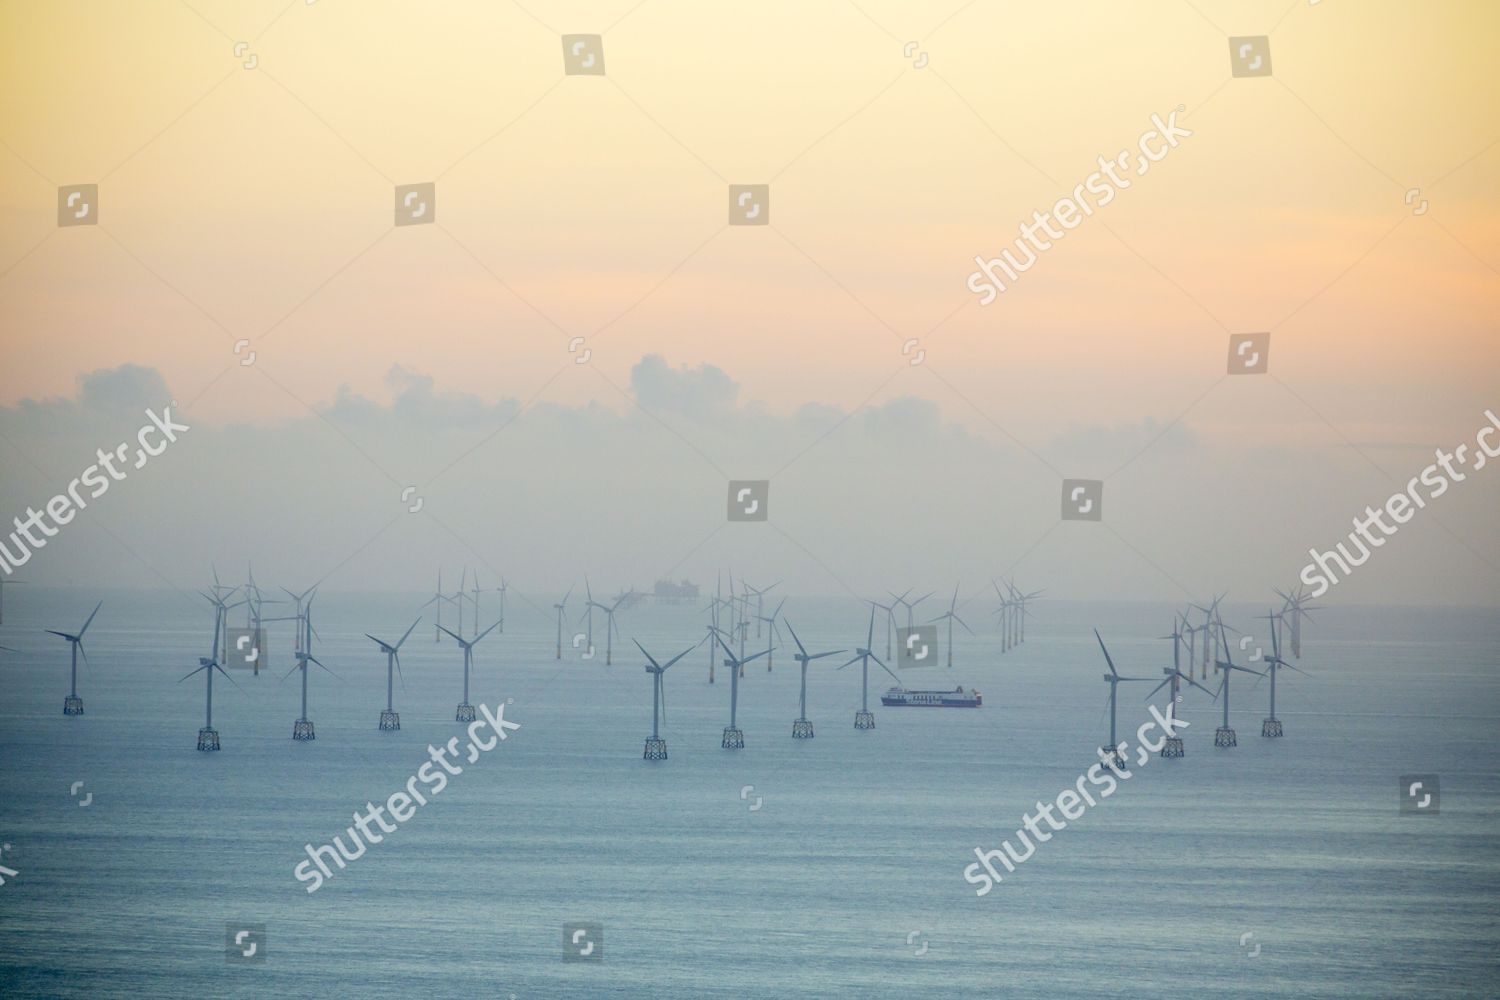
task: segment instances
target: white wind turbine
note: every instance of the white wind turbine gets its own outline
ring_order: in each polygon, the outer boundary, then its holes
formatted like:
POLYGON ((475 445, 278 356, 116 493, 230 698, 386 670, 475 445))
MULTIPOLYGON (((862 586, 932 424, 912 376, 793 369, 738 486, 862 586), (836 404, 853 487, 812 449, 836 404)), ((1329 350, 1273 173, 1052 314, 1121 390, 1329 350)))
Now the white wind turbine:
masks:
MULTIPOLYGON (((1173 640, 1173 666, 1162 671, 1166 678, 1145 697, 1148 702, 1162 687, 1170 685, 1168 707, 1166 715, 1169 720, 1175 718, 1176 705, 1180 702, 1179 690, 1182 680, 1213 697, 1213 692, 1180 671, 1181 660, 1180 656, 1183 634, 1179 629, 1178 620, 1174 617, 1174 629, 1171 635, 1159 638, 1173 640)), ((1184 745, 1180 736, 1171 733, 1166 736, 1161 753, 1164 758, 1177 758, 1185 755, 1184 745)), ((1190 670, 1192 661, 1190 653, 1189 660, 1190 670)))
POLYGON ((738 682, 743 672, 744 665, 765 654, 764 651, 745 657, 737 657, 731 647, 716 633, 715 638, 726 652, 725 666, 731 669, 730 725, 724 729, 720 747, 726 749, 739 749, 744 747, 744 735, 737 725, 737 696, 738 682))
POLYGON ((1220 619, 1215 621, 1226 660, 1215 662, 1216 669, 1223 671, 1223 676, 1218 694, 1223 695, 1223 724, 1215 733, 1215 746, 1227 748, 1237 746, 1236 734, 1230 724, 1230 681, 1234 670, 1264 677, 1263 673, 1233 664, 1227 641, 1226 627, 1220 619))
POLYGON ((799 716, 794 722, 792 734, 793 739, 809 739, 814 737, 814 728, 806 714, 806 684, 808 664, 813 660, 842 653, 848 650, 838 650, 809 655, 788 620, 783 620, 799 651, 793 656, 800 664, 800 683, 799 716))
POLYGON ((554 605, 556 613, 556 659, 561 660, 562 645, 563 618, 567 600, 574 588, 571 584, 568 590, 560 602, 554 605))
POLYGON ((297 663, 282 679, 296 671, 301 670, 301 714, 294 724, 293 741, 315 741, 315 727, 307 713, 308 667, 310 661, 336 678, 342 680, 312 654, 312 642, 316 633, 311 621, 311 611, 314 587, 300 596, 295 595, 300 612, 299 643, 295 655, 297 663), (307 598, 306 608, 302 609, 302 596, 307 598))
POLYGON ((83 653, 85 664, 87 664, 87 657, 83 647, 83 637, 102 604, 101 600, 77 634, 73 634, 54 630, 44 630, 49 634, 61 637, 70 642, 71 652, 71 679, 70 694, 65 700, 63 715, 72 716, 84 714, 83 703, 76 690, 76 681, 79 652, 83 653))
POLYGON ((854 657, 836 669, 841 670, 857 661, 861 661, 862 671, 862 694, 861 709, 855 714, 854 729, 873 729, 875 725, 873 715, 868 709, 868 664, 872 659, 897 681, 898 687, 903 682, 872 652, 873 641, 874 607, 871 608, 866 646, 857 648, 854 657))
POLYGON ((664 760, 668 757, 666 744, 659 734, 659 725, 665 718, 664 672, 694 650, 702 641, 687 648, 663 665, 641 646, 639 642, 632 639, 649 662, 645 668, 646 672, 652 676, 653 712, 653 727, 652 736, 646 739, 643 760, 664 760))
POLYGON ((1123 766, 1125 762, 1118 748, 1116 713, 1118 684, 1122 682, 1150 682, 1150 678, 1127 677, 1119 675, 1097 629, 1093 629, 1111 673, 1103 675, 1104 681, 1110 685, 1108 707, 1110 719, 1110 744, 1102 749, 1111 756, 1117 765, 1123 766))
POLYGON ((216 670, 238 688, 237 684, 224 670, 217 660, 221 632, 225 626, 228 610, 219 597, 211 598, 204 595, 215 608, 215 628, 210 657, 200 657, 198 667, 180 679, 179 684, 200 672, 204 672, 206 676, 206 710, 205 723, 198 733, 197 750, 208 752, 220 750, 219 734, 212 724, 212 697, 213 675, 216 670))
POLYGON ((948 611, 930 621, 929 624, 947 620, 947 667, 951 669, 953 665, 953 624, 956 620, 962 627, 972 635, 973 631, 956 613, 956 600, 958 593, 959 588, 957 584, 948 611))
POLYGON ((456 709, 455 722, 472 722, 475 718, 474 708, 469 702, 469 685, 472 661, 472 648, 499 625, 498 620, 483 632, 467 640, 445 628, 444 630, 460 644, 463 652, 463 699, 456 709))
POLYGON ((366 632, 366 636, 376 643, 387 656, 388 679, 387 688, 387 708, 380 714, 379 729, 383 731, 400 731, 399 713, 393 709, 393 687, 394 671, 399 669, 399 649, 421 621, 420 616, 395 644, 389 644, 366 632))

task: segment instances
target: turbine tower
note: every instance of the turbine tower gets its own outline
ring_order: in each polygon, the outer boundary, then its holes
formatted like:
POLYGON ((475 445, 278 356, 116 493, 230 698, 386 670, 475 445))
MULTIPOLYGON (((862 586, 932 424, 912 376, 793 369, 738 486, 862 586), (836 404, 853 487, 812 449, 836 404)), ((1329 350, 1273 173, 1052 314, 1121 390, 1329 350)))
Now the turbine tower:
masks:
POLYGON ((65 699, 63 714, 68 716, 84 715, 83 702, 77 694, 76 683, 78 656, 82 651, 87 665, 87 655, 83 650, 82 639, 102 604, 101 600, 76 635, 54 630, 45 630, 47 633, 61 637, 70 642, 71 652, 71 677, 70 694, 65 699))
POLYGON ((452 602, 450 598, 442 591, 442 571, 439 567, 437 579, 437 587, 434 595, 420 606, 424 608, 430 605, 436 604, 434 638, 435 643, 440 642, 442 632, 444 631, 441 626, 441 612, 443 604, 452 602))
MULTIPOLYGON (((597 607, 606 615, 606 666, 612 665, 612 638, 618 631, 614 617, 615 613, 626 599, 629 594, 618 597, 612 605, 607 605, 593 600, 589 590, 587 599, 589 609, 597 607)), ((592 649, 593 643, 591 619, 590 618, 588 641, 592 649)), ((586 577, 586 591, 588 586, 586 577)))
POLYGON ((1127 677, 1119 675, 1097 629, 1093 629, 1111 673, 1103 675, 1103 680, 1110 685, 1108 700, 1108 707, 1110 719, 1110 744, 1102 749, 1110 755, 1117 766, 1123 767, 1125 763, 1124 757, 1119 753, 1117 737, 1117 692, 1118 682, 1148 682, 1150 678, 1127 677))
POLYGON ((862 695, 861 708, 855 715, 854 728, 858 730, 872 729, 876 726, 873 715, 868 709, 868 663, 872 659, 897 681, 899 686, 902 682, 872 651, 873 640, 874 607, 872 607, 870 617, 866 646, 857 648, 854 657, 836 669, 841 670, 857 661, 861 661, 862 671, 862 695))
POLYGON ((767 646, 766 650, 767 660, 767 671, 771 673, 774 641, 780 638, 776 622, 785 603, 784 597, 773 611, 772 616, 764 616, 757 613, 757 635, 760 634, 760 623, 766 623, 767 646))
POLYGON ((212 693, 213 675, 216 670, 238 688, 237 684, 224 670, 217 660, 221 633, 226 627, 227 609, 219 598, 209 598, 215 609, 215 629, 210 657, 199 657, 199 666, 179 680, 179 684, 200 672, 206 673, 206 709, 205 724, 198 732, 197 750, 208 752, 220 750, 219 734, 212 724, 212 693))
POLYGON ((653 728, 652 735, 646 739, 643 757, 646 760, 664 760, 668 758, 666 743, 659 735, 659 723, 665 719, 664 672, 696 648, 697 644, 687 648, 663 665, 641 646, 639 642, 632 639, 649 662, 645 669, 647 673, 652 675, 653 709, 653 728))
POLYGON ((1236 734, 1230 724, 1230 682, 1233 671, 1239 671, 1264 677, 1261 672, 1233 664, 1227 641, 1226 627, 1218 620, 1219 634, 1225 657, 1225 661, 1216 661, 1215 666, 1217 670, 1222 670, 1224 675, 1218 692, 1223 695, 1223 722, 1221 727, 1216 730, 1214 746, 1228 748, 1237 746, 1236 734))
POLYGON ((886 624, 884 630, 886 639, 887 651, 886 655, 889 659, 892 654, 892 633, 895 627, 894 616, 894 605, 885 605, 872 600, 866 599, 866 603, 882 610, 886 613, 886 624))
POLYGON ((571 585, 561 601, 553 606, 556 611, 556 659, 560 660, 562 651, 562 637, 563 617, 567 600, 574 588, 571 585))
POLYGON ((1284 612, 1271 612, 1266 616, 1271 624, 1271 635, 1273 647, 1273 655, 1268 661, 1268 672, 1270 679, 1270 700, 1268 717, 1263 721, 1262 737, 1277 738, 1284 736, 1282 722, 1277 718, 1275 706, 1277 673, 1283 667, 1307 674, 1281 657, 1279 634, 1283 621, 1284 612))
POLYGON ((1279 590, 1274 591, 1285 600, 1281 615, 1291 614, 1288 623, 1290 630, 1290 646, 1293 657, 1301 658, 1301 624, 1303 619, 1313 620, 1310 611, 1321 610, 1321 606, 1310 605, 1301 585, 1291 594, 1286 594, 1279 590))
POLYGON ((744 747, 744 734, 737 726, 737 696, 738 682, 745 664, 765 654, 764 651, 745 657, 737 657, 732 649, 719 634, 715 632, 715 638, 727 653, 724 665, 731 669, 730 724, 724 729, 720 747, 726 749, 739 749, 744 747))
POLYGON ((301 714, 294 724, 293 741, 315 741, 315 728, 307 713, 308 662, 315 664, 337 678, 336 674, 324 665, 312 653, 312 642, 315 632, 311 622, 312 589, 306 592, 307 602, 305 610, 301 608, 301 598, 297 598, 300 614, 298 649, 295 654, 297 664, 282 679, 297 670, 301 670, 301 714))
POLYGON ((366 632, 366 636, 376 643, 387 656, 388 679, 387 688, 387 708, 380 714, 379 727, 380 731, 399 731, 401 727, 398 713, 393 709, 393 688, 394 670, 399 668, 399 650, 421 619, 419 617, 396 644, 389 644, 366 632))
POLYGON ((460 644, 463 652, 464 679, 463 688, 463 699, 456 709, 455 722, 471 722, 475 720, 475 710, 469 702, 469 686, 473 647, 499 625, 498 621, 480 633, 476 634, 473 638, 466 640, 445 628, 444 630, 460 644))
POLYGON ((956 613, 956 601, 959 588, 956 584, 949 610, 943 614, 931 620, 929 624, 947 620, 947 667, 951 669, 953 665, 953 624, 956 620, 967 631, 972 635, 972 630, 956 613))
MULTIPOLYGON (((1166 715, 1169 720, 1175 718, 1175 712, 1179 699, 1179 688, 1182 680, 1212 696, 1212 692, 1181 672, 1180 667, 1180 651, 1183 634, 1179 629, 1178 620, 1174 618, 1174 632, 1170 635, 1159 638, 1173 640, 1173 668, 1163 668, 1163 674, 1168 677, 1146 696, 1148 702, 1162 687, 1170 685, 1168 708, 1166 715)), ((1160 755, 1165 758, 1179 758, 1186 755, 1182 738, 1174 733, 1166 736, 1160 755)), ((1189 660, 1190 667, 1192 662, 1190 653, 1189 660)))
POLYGON ((784 620, 789 632, 793 638, 799 651, 793 657, 800 663, 801 672, 799 715, 793 724, 792 739, 810 739, 814 737, 813 724, 806 718, 806 681, 808 665, 811 660, 839 654, 848 650, 838 650, 809 655, 788 620, 784 620))

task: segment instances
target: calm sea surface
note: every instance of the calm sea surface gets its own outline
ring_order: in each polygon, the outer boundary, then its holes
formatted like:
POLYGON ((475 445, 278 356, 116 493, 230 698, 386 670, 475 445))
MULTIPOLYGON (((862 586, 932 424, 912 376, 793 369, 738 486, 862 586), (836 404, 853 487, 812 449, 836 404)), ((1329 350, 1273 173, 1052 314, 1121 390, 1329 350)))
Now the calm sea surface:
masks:
MULTIPOLYGON (((353 811, 402 789, 436 745, 460 734, 461 654, 450 640, 435 645, 430 617, 404 648, 399 734, 376 731, 385 695, 384 658, 364 632, 395 640, 416 615, 416 596, 324 593, 315 604, 316 655, 343 679, 315 670, 309 683, 316 742, 290 740, 299 697, 288 624, 273 624, 268 669, 214 684, 222 753, 194 752, 205 701, 202 675, 179 684, 210 643, 212 613, 177 593, 7 589, 0 662, 0 865, 19 872, 0 885, 0 992, 9 997, 902 997, 1494 997, 1500 989, 1500 612, 1330 608, 1306 629, 1300 674, 1284 673, 1277 692, 1285 739, 1260 738, 1268 686, 1237 674, 1232 697, 1238 749, 1212 747, 1219 709, 1193 691, 1184 700, 1186 759, 1153 760, 981 899, 962 877, 975 849, 1013 838, 1023 813, 1075 783, 1106 736, 1104 665, 1089 629, 1099 626, 1123 675, 1156 675, 1170 660, 1168 606, 1037 602, 1025 645, 1002 656, 985 601, 963 611, 980 636, 959 635, 953 670, 908 671, 910 687, 978 686, 986 700, 979 711, 882 710, 873 696, 891 683, 879 668, 870 678, 877 729, 854 731, 860 677, 837 656, 813 664, 807 687, 815 740, 790 740, 799 691, 787 648, 749 666, 739 694, 744 751, 719 749, 730 694, 724 667, 711 687, 702 647, 666 674, 668 762, 640 759, 650 727, 650 685, 632 636, 662 659, 703 636, 704 615, 692 607, 644 607, 622 614, 614 664, 553 655, 552 595, 510 596, 506 627, 477 646, 471 702, 498 705, 523 728, 463 770, 414 817, 310 896, 292 874, 305 846, 345 833, 353 811), (67 645, 42 629, 75 630, 102 596, 78 683, 87 714, 66 719, 67 645), (1397 779, 1411 773, 1440 777, 1439 814, 1400 816, 1397 779), (263 964, 226 963, 225 922, 264 925, 263 964), (564 923, 602 924, 602 961, 563 962, 564 923)), ((814 652, 862 641, 865 615, 854 602, 790 598, 784 612, 814 652)), ((1121 733, 1146 721, 1145 685, 1121 686, 1121 733)), ((1229 605, 1225 621, 1264 637, 1263 607, 1229 605)))

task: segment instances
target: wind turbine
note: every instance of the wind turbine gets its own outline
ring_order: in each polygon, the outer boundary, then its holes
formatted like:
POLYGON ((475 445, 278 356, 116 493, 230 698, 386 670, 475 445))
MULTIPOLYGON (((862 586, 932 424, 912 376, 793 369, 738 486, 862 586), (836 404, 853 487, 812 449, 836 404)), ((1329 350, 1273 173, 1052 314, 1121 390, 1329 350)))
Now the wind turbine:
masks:
POLYGON ((719 634, 715 632, 715 637, 726 653, 725 666, 731 668, 731 690, 729 726, 724 729, 721 745, 725 749, 738 749, 744 746, 743 732, 737 727, 737 696, 738 682, 745 664, 765 654, 764 651, 745 657, 737 657, 732 649, 719 634))
POLYGON ((1220 638, 1225 657, 1225 661, 1215 661, 1216 670, 1222 670, 1224 674, 1219 692, 1224 698, 1222 726, 1215 731, 1215 747, 1235 747, 1237 743, 1235 731, 1231 728, 1229 719, 1230 705, 1230 682, 1233 671, 1239 671, 1264 677, 1261 672, 1238 666, 1233 664, 1227 641, 1226 628, 1220 620, 1218 624, 1220 638))
POLYGON ((301 607, 301 597, 297 597, 300 620, 298 648, 295 655, 297 663, 282 679, 297 670, 301 670, 301 715, 294 723, 293 741, 311 741, 316 739, 314 723, 307 717, 308 662, 315 664, 337 678, 338 676, 313 656, 311 649, 315 631, 311 623, 312 592, 316 588, 310 588, 303 596, 308 597, 305 611, 301 607))
POLYGON ((435 622, 434 639, 435 644, 440 641, 443 630, 441 626, 441 612, 443 603, 450 603, 451 599, 442 591, 442 571, 439 567, 437 581, 437 587, 434 595, 420 607, 426 607, 433 604, 437 605, 435 622))
POLYGON ((1110 743, 1103 750, 1112 757, 1117 766, 1124 766, 1125 761, 1118 749, 1116 715, 1118 682, 1149 682, 1150 678, 1126 677, 1119 675, 1097 629, 1093 629, 1111 673, 1103 675, 1103 680, 1110 685, 1108 706, 1110 718, 1110 743))
POLYGON ((1025 643, 1025 618, 1031 615, 1027 607, 1029 602, 1038 598, 1044 594, 1044 590, 1024 594, 1009 584, 1014 594, 1017 607, 1017 621, 1019 626, 1018 643, 1025 643))
POLYGON ((562 629, 563 617, 567 600, 574 588, 571 584, 561 602, 553 606, 556 611, 556 659, 561 660, 562 644, 562 629))
POLYGON ((763 616, 763 598, 766 593, 780 585, 780 581, 760 589, 755 588, 746 581, 742 581, 746 588, 747 594, 754 593, 756 600, 756 609, 755 616, 757 620, 756 631, 756 638, 760 637, 762 632, 761 623, 767 621, 763 616))
MULTIPOLYGON (((1212 657, 1212 641, 1215 622, 1219 615, 1219 604, 1228 594, 1221 594, 1213 598, 1208 607, 1194 604, 1190 607, 1205 613, 1204 623, 1198 630, 1204 632, 1204 645, 1200 675, 1202 679, 1207 679, 1210 664, 1212 657)), ((1190 664, 1190 674, 1192 671, 1192 664, 1190 664)))
POLYGON ((932 596, 934 592, 930 592, 914 601, 907 601, 906 596, 912 591, 909 589, 898 598, 892 592, 891 596, 896 599, 896 603, 905 606, 907 614, 907 629, 914 627, 914 611, 916 606, 932 596))
MULTIPOLYGON (((772 669, 772 653, 774 641, 780 638, 776 622, 786 599, 782 598, 770 617, 757 614, 757 622, 767 624, 767 669, 770 673, 772 669)), ((761 632, 759 623, 757 629, 757 636, 761 632)))
POLYGON ((887 659, 892 656, 892 635, 895 627, 894 612, 895 602, 891 605, 885 605, 867 598, 865 602, 872 606, 872 613, 874 608, 878 608, 886 613, 886 626, 884 630, 887 643, 887 659))
POLYGON ((394 646, 385 642, 366 632, 366 636, 376 643, 387 656, 388 678, 388 688, 387 708, 380 714, 379 727, 381 731, 400 731, 399 713, 393 709, 393 674, 399 663, 399 650, 421 619, 420 616, 394 646))
POLYGON ((594 641, 592 627, 592 611, 596 603, 592 598, 591 589, 587 574, 585 576, 586 594, 585 613, 583 617, 586 621, 587 645, 590 655, 594 649, 594 641))
POLYGON ((899 677, 892 672, 889 667, 875 655, 872 649, 873 639, 874 607, 872 607, 870 617, 866 646, 857 648, 854 657, 836 669, 841 670, 857 661, 861 661, 862 671, 862 694, 861 709, 855 714, 854 729, 872 729, 876 726, 873 715, 868 709, 868 663, 872 659, 897 681, 898 685, 902 683, 899 677))
POLYGON ((1271 635, 1274 654, 1269 659, 1267 672, 1270 678, 1270 701, 1268 717, 1263 721, 1262 737, 1278 738, 1284 736, 1282 722, 1276 718, 1275 702, 1277 673, 1283 667, 1307 674, 1303 671, 1281 658, 1279 635, 1284 612, 1268 612, 1267 618, 1271 624, 1271 635))
POLYGON ((956 600, 959 588, 956 584, 949 610, 936 618, 932 619, 929 624, 947 619, 947 667, 952 669, 953 645, 953 624, 956 620, 967 631, 972 635, 972 630, 956 613, 956 600))
POLYGON ((797 646, 798 651, 794 656, 801 666, 801 675, 799 709, 799 716, 794 722, 792 734, 793 739, 809 739, 814 737, 813 724, 806 718, 806 681, 808 665, 812 660, 839 654, 848 650, 838 650, 809 655, 797 636, 789 621, 784 620, 788 630, 797 646))
POLYGON ((456 722, 471 722, 475 720, 475 710, 469 702, 469 685, 473 647, 499 625, 498 621, 480 633, 476 634, 473 638, 466 640, 445 628, 444 630, 458 642, 463 650, 464 672, 463 701, 457 706, 455 718, 456 722))
MULTIPOLYGON (((1166 715, 1169 720, 1174 719, 1179 697, 1179 687, 1182 680, 1212 696, 1212 692, 1180 671, 1180 651, 1183 634, 1179 629, 1178 619, 1174 618, 1173 633, 1159 638, 1173 640, 1173 666, 1162 671, 1167 678, 1146 696, 1147 702, 1164 686, 1170 685, 1168 707, 1166 715)), ((1161 753, 1163 758, 1179 758, 1185 755, 1184 745, 1181 737, 1174 734, 1167 734, 1161 753)), ((1192 662, 1190 653, 1189 660, 1190 667, 1192 662)))
POLYGON ((1322 609, 1318 606, 1308 604, 1303 588, 1299 586, 1292 594, 1288 595, 1279 590, 1274 591, 1285 600, 1281 615, 1290 614, 1290 646, 1293 656, 1300 659, 1301 653, 1301 623, 1303 619, 1313 620, 1310 611, 1322 609))
POLYGON ((992 579, 992 584, 1001 602, 1000 607, 995 613, 1000 616, 1000 624, 1002 635, 1002 653, 1007 652, 1011 647, 1011 599, 1000 588, 999 583, 992 579))
MULTIPOLYGON (((615 612, 626 599, 626 595, 617 598, 613 605, 606 605, 598 602, 594 602, 590 595, 589 602, 590 607, 598 607, 606 616, 606 666, 612 665, 612 641, 613 635, 618 633, 618 628, 614 618, 615 612)), ((589 644, 592 650, 592 636, 590 632, 589 644)))
POLYGON ((71 647, 71 679, 70 694, 65 700, 63 712, 64 716, 73 716, 85 714, 81 698, 77 695, 76 686, 77 667, 79 653, 83 652, 85 664, 87 664, 87 657, 82 645, 84 635, 102 605, 101 600, 76 635, 54 630, 44 630, 49 633, 63 638, 69 642, 71 647))
POLYGON ((707 609, 710 615, 710 621, 707 627, 708 637, 708 682, 713 685, 716 654, 715 644, 712 637, 719 631, 720 621, 719 612, 724 603, 722 599, 722 576, 716 579, 716 592, 707 609))
POLYGON ((218 731, 212 727, 212 691, 213 675, 216 670, 238 688, 238 686, 218 662, 218 655, 221 629, 227 618, 227 609, 219 597, 209 598, 205 595, 215 607, 215 630, 210 657, 199 657, 199 666, 181 679, 179 684, 200 672, 206 673, 206 711, 205 724, 198 732, 197 750, 208 752, 221 750, 218 731))
POLYGON ((645 669, 647 673, 652 675, 653 709, 653 733, 645 742, 643 760, 665 760, 668 756, 665 740, 659 737, 659 721, 664 720, 665 714, 665 703, 663 674, 669 668, 695 649, 702 641, 687 648, 663 665, 641 646, 639 642, 632 639, 649 662, 645 669))

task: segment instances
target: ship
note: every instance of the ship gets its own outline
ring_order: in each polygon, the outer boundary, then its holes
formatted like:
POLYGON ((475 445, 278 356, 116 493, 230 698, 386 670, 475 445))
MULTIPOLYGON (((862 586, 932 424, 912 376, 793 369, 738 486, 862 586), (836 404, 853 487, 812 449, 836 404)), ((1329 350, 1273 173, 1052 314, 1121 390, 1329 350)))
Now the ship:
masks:
POLYGON ((941 707, 970 708, 981 707, 983 703, 982 694, 973 688, 966 692, 961 686, 951 691, 916 691, 898 687, 892 687, 881 696, 882 704, 887 707, 941 707))

